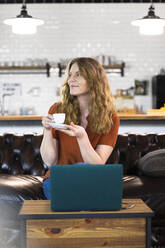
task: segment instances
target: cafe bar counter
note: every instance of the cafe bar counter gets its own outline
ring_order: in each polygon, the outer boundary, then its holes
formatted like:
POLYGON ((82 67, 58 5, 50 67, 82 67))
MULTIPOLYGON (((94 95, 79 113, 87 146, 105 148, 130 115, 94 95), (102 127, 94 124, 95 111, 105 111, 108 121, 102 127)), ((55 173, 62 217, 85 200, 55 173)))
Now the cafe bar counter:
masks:
MULTIPOLYGON (((144 133, 149 132, 160 133, 164 133, 165 131, 165 115, 158 115, 138 114, 118 114, 118 115, 120 119, 120 126, 119 133, 125 133, 129 132, 144 133)), ((36 115, 8 115, 4 116, 0 116, 0 133, 9 132, 13 132, 22 133, 31 131, 32 132, 41 133, 43 132, 42 123, 41 125, 42 116, 36 115)))

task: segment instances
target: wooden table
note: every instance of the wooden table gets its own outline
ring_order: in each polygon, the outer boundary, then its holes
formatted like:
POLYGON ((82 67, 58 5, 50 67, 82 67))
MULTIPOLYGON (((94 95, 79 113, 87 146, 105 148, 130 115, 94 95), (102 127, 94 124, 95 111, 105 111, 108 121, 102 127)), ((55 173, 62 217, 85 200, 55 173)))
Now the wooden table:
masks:
POLYGON ((25 201, 19 215, 21 222, 22 239, 21 240, 21 248, 46 248, 99 248, 103 247, 122 248, 143 248, 145 247, 150 248, 151 228, 151 218, 153 214, 152 210, 140 199, 123 199, 123 207, 130 203, 134 205, 134 207, 127 209, 123 209, 119 211, 108 211, 90 212, 86 211, 78 212, 52 212, 50 209, 50 201, 46 200, 29 200, 25 201))

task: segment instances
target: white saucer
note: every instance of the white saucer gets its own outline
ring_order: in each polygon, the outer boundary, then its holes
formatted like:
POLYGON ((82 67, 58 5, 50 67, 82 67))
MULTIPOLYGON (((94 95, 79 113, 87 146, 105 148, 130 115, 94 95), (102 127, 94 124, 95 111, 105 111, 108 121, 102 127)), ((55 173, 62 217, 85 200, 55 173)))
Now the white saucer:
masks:
POLYGON ((61 129, 67 129, 67 126, 65 124, 57 123, 51 122, 53 123, 49 123, 50 126, 54 128, 61 129))

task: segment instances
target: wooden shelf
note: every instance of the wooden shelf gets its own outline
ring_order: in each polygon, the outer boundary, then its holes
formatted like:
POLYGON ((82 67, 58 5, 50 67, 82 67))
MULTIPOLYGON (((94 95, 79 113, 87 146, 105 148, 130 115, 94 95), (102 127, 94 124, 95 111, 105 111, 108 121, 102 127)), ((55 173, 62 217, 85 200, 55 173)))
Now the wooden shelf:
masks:
POLYGON ((120 74, 123 78, 124 74, 125 63, 123 62, 124 63, 113 65, 103 65, 104 68, 107 73, 115 73, 113 72, 117 73, 121 73, 120 74))
MULTIPOLYGON (((124 74, 125 63, 124 62, 120 64, 108 65, 103 65, 104 70, 105 68, 106 73, 119 73, 123 78, 124 74)), ((67 67, 59 63, 58 65, 59 71, 59 77, 61 77, 64 72, 64 71, 66 68, 67 67)))
POLYGON ((48 78, 50 75, 50 67, 49 63, 44 64, 46 65, 40 66, 0 66, 0 74, 46 74, 48 78))
MULTIPOLYGON (((49 76, 50 78, 50 69, 52 68, 50 64, 48 63, 44 64, 46 65, 40 66, 0 66, 0 74, 46 74, 48 78, 49 76)), ((125 63, 123 62, 124 63, 113 65, 103 65, 104 68, 107 73, 119 73, 123 78, 124 74, 125 63)), ((59 77, 61 77, 63 73, 64 75, 64 71, 66 68, 66 66, 59 63, 58 63, 57 67, 59 71, 58 74, 59 77)))

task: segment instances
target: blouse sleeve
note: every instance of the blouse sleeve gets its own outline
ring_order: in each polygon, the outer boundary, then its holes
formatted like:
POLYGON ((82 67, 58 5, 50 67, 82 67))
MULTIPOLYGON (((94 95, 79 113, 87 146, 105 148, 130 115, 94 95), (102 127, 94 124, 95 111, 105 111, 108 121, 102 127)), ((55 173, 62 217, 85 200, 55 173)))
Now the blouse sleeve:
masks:
POLYGON ((112 117, 113 119, 113 124, 109 132, 103 135, 101 135, 98 145, 102 144, 107 145, 114 147, 115 146, 118 134, 118 131, 120 122, 119 118, 115 112, 112 117))

